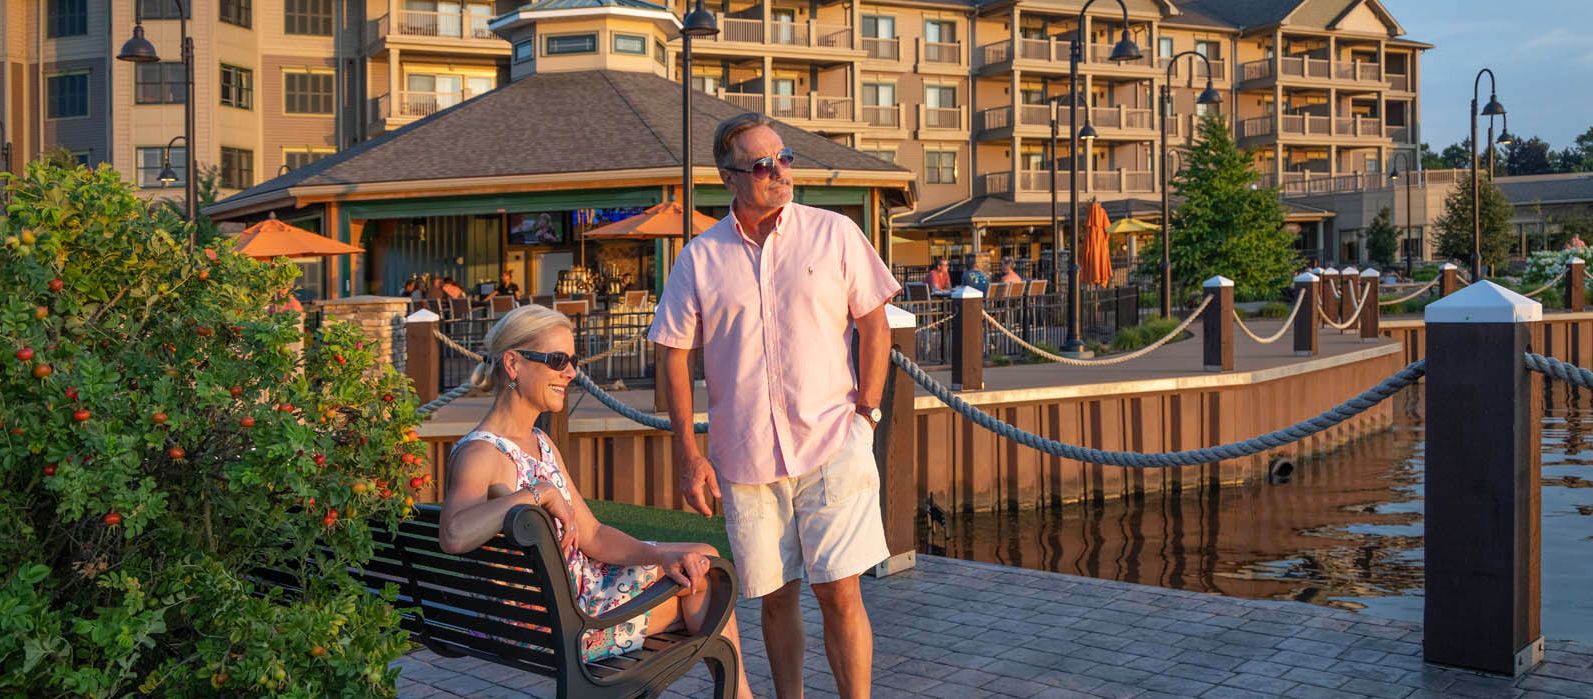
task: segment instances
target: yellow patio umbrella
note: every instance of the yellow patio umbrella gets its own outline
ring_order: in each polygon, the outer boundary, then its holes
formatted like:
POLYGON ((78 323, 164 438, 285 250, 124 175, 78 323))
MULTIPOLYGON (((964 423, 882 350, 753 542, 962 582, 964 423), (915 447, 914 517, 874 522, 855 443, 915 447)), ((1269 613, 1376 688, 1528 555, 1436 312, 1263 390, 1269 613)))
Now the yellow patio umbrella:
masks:
POLYGON ((1161 227, 1130 217, 1126 217, 1111 224, 1107 229, 1107 233, 1115 235, 1120 234, 1159 233, 1161 227))
POLYGON ((1104 209, 1097 201, 1091 204, 1085 223, 1084 240, 1080 256, 1081 283, 1088 286, 1105 287, 1111 282, 1112 270, 1108 237, 1109 219, 1104 209))

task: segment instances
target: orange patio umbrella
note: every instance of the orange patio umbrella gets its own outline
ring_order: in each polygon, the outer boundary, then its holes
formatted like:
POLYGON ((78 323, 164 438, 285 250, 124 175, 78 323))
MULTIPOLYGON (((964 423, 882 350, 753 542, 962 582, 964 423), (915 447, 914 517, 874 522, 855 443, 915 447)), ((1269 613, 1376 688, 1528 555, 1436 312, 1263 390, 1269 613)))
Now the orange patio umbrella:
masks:
MULTIPOLYGON (((583 233, 583 239, 610 240, 641 240, 682 236, 683 229, 681 205, 673 200, 650 207, 642 213, 583 233)), ((716 223, 716 219, 694 210, 692 232, 694 236, 700 234, 716 223)))
POLYGON ((344 243, 303 229, 271 217, 246 229, 238 237, 237 252, 256 259, 266 260, 281 257, 293 258, 322 257, 364 252, 362 248, 344 243))
POLYGON ((1111 282, 1112 274, 1108 235, 1109 220, 1104 208, 1097 202, 1093 202, 1086 219, 1080 261, 1081 283, 1088 286, 1105 287, 1111 282))

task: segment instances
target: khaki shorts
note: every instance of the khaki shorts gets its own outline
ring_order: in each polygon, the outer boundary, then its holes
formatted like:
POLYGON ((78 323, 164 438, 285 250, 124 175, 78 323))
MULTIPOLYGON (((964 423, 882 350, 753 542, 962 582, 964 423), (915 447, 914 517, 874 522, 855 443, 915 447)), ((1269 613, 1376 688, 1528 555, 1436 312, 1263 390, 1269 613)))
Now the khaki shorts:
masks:
POLYGON ((845 444, 825 465, 806 474, 757 485, 736 484, 719 479, 730 544, 744 597, 751 599, 773 593, 788 582, 806 577, 811 583, 826 583, 861 574, 889 556, 880 512, 879 477, 873 453, 873 430, 863 416, 853 415, 845 444))

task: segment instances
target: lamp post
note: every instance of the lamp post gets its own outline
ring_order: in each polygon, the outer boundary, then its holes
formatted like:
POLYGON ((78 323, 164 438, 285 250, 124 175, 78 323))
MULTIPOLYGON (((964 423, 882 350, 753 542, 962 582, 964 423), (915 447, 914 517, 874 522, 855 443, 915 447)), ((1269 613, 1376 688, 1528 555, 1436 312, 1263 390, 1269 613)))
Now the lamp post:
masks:
POLYGON ((1477 145, 1478 129, 1477 124, 1480 81, 1483 74, 1487 74, 1490 80, 1490 99, 1479 113, 1484 116, 1504 115, 1507 110, 1497 101, 1495 76, 1489 68, 1482 68, 1474 80, 1474 96, 1470 103, 1471 169, 1473 245, 1471 264, 1472 282, 1482 279, 1481 233, 1480 216, 1480 190, 1478 152, 1477 145))
POLYGON ((12 149, 10 141, 6 134, 5 123, 3 119, 0 119, 0 166, 3 166, 3 170, 7 172, 11 171, 11 161, 12 149))
POLYGON ((682 41, 682 157, 683 179, 681 197, 683 230, 682 241, 688 241, 692 238, 694 217, 693 198, 692 119, 692 104, 691 67, 692 41, 694 37, 712 37, 719 33, 716 20, 713 14, 705 9, 703 0, 696 0, 694 8, 684 16, 681 31, 682 41))
MULTIPOLYGON (((1159 124, 1160 138, 1159 185, 1161 196, 1161 287, 1160 308, 1161 316, 1165 318, 1171 317, 1172 295, 1172 275, 1170 257, 1170 238, 1168 182, 1168 171, 1169 155, 1167 145, 1167 123, 1172 107, 1170 83, 1173 69, 1179 59, 1187 55, 1199 57, 1206 66, 1208 75, 1206 86, 1197 97, 1196 103, 1208 105, 1221 103, 1221 96, 1214 88, 1211 76, 1211 68, 1208 57, 1194 50, 1185 50, 1173 56, 1167 65, 1165 79, 1160 92, 1159 124)), ((1193 127, 1185 141, 1193 141, 1193 127)), ((1191 63, 1191 80, 1193 72, 1191 63)))
POLYGON ((1488 168, 1491 181, 1495 175, 1495 161, 1496 151, 1499 146, 1507 146, 1513 143, 1514 138, 1508 131, 1508 113, 1502 117, 1503 125, 1496 140, 1494 136, 1494 119, 1490 116, 1489 121, 1488 140, 1490 144, 1488 152, 1488 168))
MULTIPOLYGON (((196 221, 196 154, 193 141, 195 118, 194 51, 192 39, 187 32, 187 12, 182 0, 172 0, 177 6, 179 18, 181 43, 181 60, 185 70, 184 123, 184 134, 186 146, 186 163, 185 210, 188 221, 196 221)), ((155 48, 145 37, 141 17, 137 17, 132 37, 121 47, 116 59, 137 64, 154 63, 160 60, 155 48)), ((189 228, 190 246, 194 241, 194 230, 189 228)))
MULTIPOLYGON (((1410 168, 1410 154, 1405 151, 1397 151, 1393 158, 1393 164, 1389 177, 1391 183, 1397 183, 1400 177, 1398 165, 1403 157, 1407 166, 1405 186, 1406 194, 1406 209, 1405 226, 1406 230, 1405 243, 1405 273, 1407 279, 1411 279, 1413 271, 1411 234, 1413 226, 1411 199, 1411 189, 1415 180, 1414 173, 1410 168)), ((1397 200, 1395 206, 1397 209, 1397 200)))
MULTIPOLYGON (((1062 348, 1064 355, 1083 356, 1084 350, 1080 336, 1081 308, 1078 255, 1079 239, 1079 207, 1077 169, 1079 139, 1090 141, 1096 137, 1096 132, 1090 124, 1087 111, 1084 127, 1075 130, 1073 125, 1077 123, 1077 81, 1079 66, 1083 62, 1084 24, 1087 11, 1096 0, 1088 0, 1077 14, 1075 38, 1070 47, 1069 58, 1070 213, 1068 302, 1066 339, 1062 348)), ((1141 50, 1130 37, 1128 12, 1123 0, 1115 0, 1122 10, 1124 28, 1119 39, 1109 55, 1109 60, 1116 62, 1136 60, 1142 56, 1141 50)), ((1059 226, 1053 206, 1053 230, 1059 226)), ((1054 202, 1056 182, 1053 176, 1051 184, 1054 202)), ((1053 104, 1053 137, 1055 134, 1055 108, 1053 104)))
MULTIPOLYGON (((169 152, 177 141, 184 141, 186 151, 192 151, 192 145, 185 136, 176 136, 171 139, 163 150, 162 167, 157 176, 157 180, 164 186, 175 182, 179 179, 172 165, 169 152)), ((192 171, 186 173, 185 183, 191 183, 193 178, 192 171)))

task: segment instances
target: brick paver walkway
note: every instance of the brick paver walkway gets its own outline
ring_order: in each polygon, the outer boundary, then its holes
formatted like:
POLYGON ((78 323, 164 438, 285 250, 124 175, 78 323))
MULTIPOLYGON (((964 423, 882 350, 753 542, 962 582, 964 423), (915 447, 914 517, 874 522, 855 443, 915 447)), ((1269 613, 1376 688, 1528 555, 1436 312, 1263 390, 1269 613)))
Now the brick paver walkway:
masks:
MULTIPOLYGON (((1420 655, 1421 625, 1299 603, 1238 599, 921 555, 917 569, 885 579, 863 578, 876 638, 874 697, 901 697, 1100 697, 1148 699, 1287 697, 1306 699, 1337 697, 1496 697, 1593 699, 1593 646, 1550 641, 1545 662, 1518 681, 1423 665, 1420 655)), ((400 659, 400 697, 554 697, 550 680, 473 660, 448 660, 424 650, 400 659)), ((824 658, 816 601, 805 591, 803 601, 808 633, 807 697, 834 697, 835 685, 824 658)), ((739 606, 749 676, 758 697, 773 697, 754 604, 739 606)), ((675 685, 670 697, 709 697, 708 673, 700 668, 675 685)))

